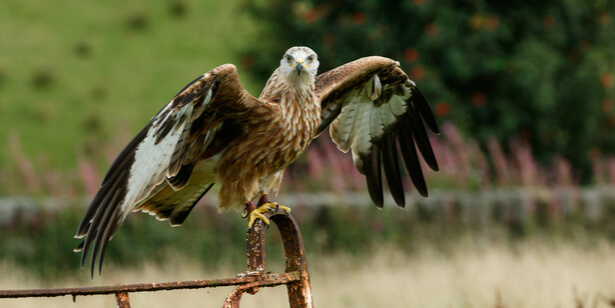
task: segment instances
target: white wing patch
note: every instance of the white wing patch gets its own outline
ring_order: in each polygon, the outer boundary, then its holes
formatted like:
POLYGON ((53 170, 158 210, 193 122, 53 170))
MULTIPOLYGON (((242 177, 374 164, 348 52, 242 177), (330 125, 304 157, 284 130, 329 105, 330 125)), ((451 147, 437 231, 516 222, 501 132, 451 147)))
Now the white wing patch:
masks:
POLYGON ((409 84, 399 85, 393 87, 389 85, 382 86, 379 77, 376 75, 366 83, 362 89, 355 94, 351 93, 347 102, 345 102, 340 115, 332 122, 330 132, 332 138, 342 152, 346 152, 352 149, 353 157, 358 153, 368 151, 373 140, 379 140, 384 133, 385 128, 396 122, 398 117, 404 114, 407 110, 406 100, 410 97, 410 91, 409 84))
POLYGON ((371 144, 370 139, 371 141, 370 130, 371 132, 370 124, 371 114, 375 105, 364 102, 362 102, 359 106, 355 115, 355 119, 352 132, 351 133, 350 145, 353 152, 362 152, 365 150, 369 149, 371 144))
POLYGON ((367 99, 371 101, 373 101, 377 99, 381 95, 382 91, 382 85, 378 76, 379 75, 374 75, 372 78, 364 88, 364 92, 367 99))
POLYGON ((389 107, 390 111, 390 113, 396 117, 400 116, 406 112, 406 104, 402 99, 401 97, 394 94, 393 94, 389 100, 385 105, 389 107))
POLYGON ((341 151, 346 152, 350 149, 349 141, 355 119, 356 111, 360 104, 358 99, 358 95, 351 93, 352 100, 345 105, 344 105, 340 114, 331 124, 331 131, 330 131, 332 139, 337 143, 338 147, 341 151))
POLYGON ((156 129, 149 129, 146 136, 136 150, 134 162, 130 169, 130 173, 127 187, 129 188, 122 204, 122 212, 126 215, 134 208, 144 201, 152 192, 154 188, 165 180, 166 176, 166 170, 171 162, 171 158, 185 130, 188 121, 179 121, 180 118, 189 116, 192 112, 193 108, 193 104, 188 104, 179 110, 167 113, 165 117, 154 121, 153 126, 158 126, 167 121, 176 121, 171 130, 160 142, 156 144, 156 129))
POLYGON ((411 95, 411 87, 413 83, 407 83, 395 86, 386 85, 382 86, 379 77, 375 76, 356 94, 350 94, 348 100, 344 103, 340 115, 332 122, 330 131, 332 139, 341 151, 345 152, 352 150, 353 160, 358 170, 364 172, 359 153, 369 153, 372 143, 381 139, 387 128, 400 120, 398 118, 407 112, 407 102, 411 95))

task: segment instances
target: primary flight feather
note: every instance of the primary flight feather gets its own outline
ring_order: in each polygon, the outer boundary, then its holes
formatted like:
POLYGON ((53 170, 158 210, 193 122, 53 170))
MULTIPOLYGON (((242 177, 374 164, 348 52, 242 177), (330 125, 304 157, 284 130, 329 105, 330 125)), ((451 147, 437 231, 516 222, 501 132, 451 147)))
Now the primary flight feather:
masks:
POLYGON ((266 193, 278 190, 284 170, 305 150, 312 140, 329 127, 331 137, 341 151, 351 151, 355 166, 366 177, 369 194, 376 206, 383 207, 382 169, 395 202, 403 207, 405 203, 399 159, 400 152, 413 184, 423 196, 427 196, 427 189, 418 158, 417 148, 430 168, 437 171, 438 167, 423 122, 435 133, 439 133, 435 119, 425 99, 397 62, 391 59, 375 56, 359 59, 317 76, 319 62, 316 53, 307 47, 291 47, 284 55, 258 98, 253 97, 240 85, 235 65, 229 64, 220 66, 194 80, 176 95, 125 148, 112 164, 78 229, 76 237, 86 239, 74 250, 82 251, 81 266, 85 264, 88 252, 91 247, 91 274, 97 263, 100 273, 106 246, 129 213, 140 210, 151 213, 161 220, 169 220, 172 225, 181 225, 199 199, 215 184, 221 184, 217 208, 241 210, 250 218, 249 226, 259 217, 267 222, 262 213, 278 205, 270 202, 266 193), (259 200, 255 207, 253 200, 259 200))

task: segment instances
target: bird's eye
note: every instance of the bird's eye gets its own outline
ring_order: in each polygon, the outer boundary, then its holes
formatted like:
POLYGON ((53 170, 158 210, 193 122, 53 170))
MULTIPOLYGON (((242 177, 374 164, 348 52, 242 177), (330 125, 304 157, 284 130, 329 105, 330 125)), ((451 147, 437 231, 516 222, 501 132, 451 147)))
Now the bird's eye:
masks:
POLYGON ((292 56, 288 54, 287 55, 286 53, 285 58, 288 62, 291 62, 292 60, 292 56))
POLYGON ((307 57, 307 60, 311 62, 312 61, 314 60, 314 55, 311 55, 307 57))

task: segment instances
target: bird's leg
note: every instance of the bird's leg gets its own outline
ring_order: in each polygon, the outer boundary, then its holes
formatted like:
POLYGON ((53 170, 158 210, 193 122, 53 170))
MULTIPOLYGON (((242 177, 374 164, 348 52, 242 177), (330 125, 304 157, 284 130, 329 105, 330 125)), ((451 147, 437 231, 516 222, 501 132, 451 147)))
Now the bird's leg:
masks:
POLYGON ((270 201, 267 193, 263 193, 259 199, 258 203, 257 203, 256 207, 260 207, 265 204, 268 203, 270 203, 270 201))
POLYGON ((246 208, 242 214, 243 218, 247 217, 249 219, 248 226, 250 229, 256 220, 257 219, 261 219, 265 224, 269 225, 270 224, 269 220, 262 214, 271 211, 277 212, 280 209, 284 210, 288 214, 290 214, 291 209, 285 206, 281 206, 277 203, 270 201, 267 194, 262 194, 255 208, 253 202, 246 203, 246 208))

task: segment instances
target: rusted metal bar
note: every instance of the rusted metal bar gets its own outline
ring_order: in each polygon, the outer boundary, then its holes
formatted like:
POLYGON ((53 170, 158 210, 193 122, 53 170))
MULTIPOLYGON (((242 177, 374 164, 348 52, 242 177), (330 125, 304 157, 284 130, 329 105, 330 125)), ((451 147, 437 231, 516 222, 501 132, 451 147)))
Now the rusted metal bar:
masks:
POLYGON ((130 308, 130 302, 129 297, 127 292, 119 292, 115 293, 117 305, 118 308, 130 308))
POLYGON ((152 283, 134 284, 124 285, 120 284, 112 286, 48 289, 9 290, 0 290, 0 298, 46 297, 53 297, 69 295, 79 296, 113 294, 120 292, 148 292, 165 290, 192 289, 231 286, 245 284, 259 280, 273 281, 277 281, 281 279, 300 279, 295 275, 290 275, 286 273, 280 274, 271 274, 260 276, 246 276, 234 278, 230 278, 203 280, 152 283))
POLYGON ((285 272, 298 272, 300 276, 299 280, 287 283, 290 305, 291 308, 313 308, 313 303, 312 294, 303 241, 298 225, 292 216, 280 215, 276 215, 271 217, 278 227, 282 237, 284 246, 286 261, 286 267, 285 272))
MULTIPOLYGON (((268 219, 276 224, 283 240, 286 262, 285 273, 295 273, 299 276, 297 280, 285 282, 288 289, 290 308, 312 308, 313 304, 312 295, 307 264, 302 236, 297 223, 292 216, 283 212, 278 210, 277 212, 269 212, 264 214, 268 219)), ((265 269, 265 225, 261 220, 257 220, 252 228, 248 229, 246 237, 247 241, 248 267, 245 276, 256 275, 262 275, 265 269)), ((227 299, 223 308, 232 307, 237 307, 242 295, 246 290, 250 290, 255 293, 259 291, 256 287, 246 288, 243 286, 237 288, 227 299), (230 305, 231 298, 234 304, 236 300, 236 306, 230 305)))
MULTIPOLYGON (((291 283, 291 282, 300 280, 300 274, 297 272, 290 273, 285 273, 289 276, 281 276, 277 279, 273 280, 274 279, 268 280, 262 279, 249 283, 243 284, 235 289, 227 298, 222 307, 225 308, 238 308, 241 299, 243 294, 247 292, 248 293, 253 294, 257 293, 260 287, 273 287, 278 285, 291 283)), ((269 275, 263 275, 264 277, 269 275)))
MULTIPOLYGON (((265 248, 265 225, 262 220, 256 220, 252 228, 248 228, 246 235, 246 251, 248 259, 247 264, 247 269, 244 275, 256 275, 263 274, 265 269, 265 255, 266 257, 265 248)), ((266 213, 265 216, 271 216, 266 213)))
POLYGON ((296 222, 293 217, 284 213, 271 212, 263 214, 276 224, 283 240, 286 260, 286 266, 285 273, 275 274, 265 274, 265 225, 261 220, 257 220, 252 228, 248 229, 246 234, 248 263, 246 271, 235 278, 169 282, 159 283, 150 283, 93 287, 48 289, 8 290, 0 290, 0 298, 49 297, 72 295, 74 301, 77 296, 115 294, 118 307, 123 308, 130 308, 129 292, 148 292, 166 290, 191 289, 240 285, 226 298, 223 308, 238 308, 242 296, 245 292, 252 294, 257 293, 260 287, 271 287, 286 284, 288 289, 290 308, 313 308, 312 295, 302 237, 296 222))

